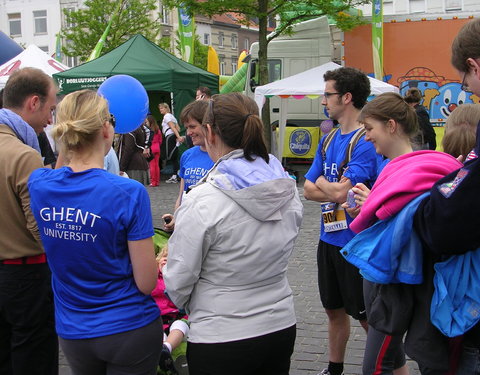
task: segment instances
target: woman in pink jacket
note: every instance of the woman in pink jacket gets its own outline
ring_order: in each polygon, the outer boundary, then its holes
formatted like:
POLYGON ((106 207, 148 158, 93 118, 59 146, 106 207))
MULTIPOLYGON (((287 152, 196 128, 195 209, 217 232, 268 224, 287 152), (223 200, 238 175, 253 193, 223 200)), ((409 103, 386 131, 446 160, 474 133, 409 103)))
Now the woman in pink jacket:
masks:
MULTIPOLYGON (((429 190, 437 180, 459 167, 460 163, 450 155, 434 151, 426 150, 412 152, 411 140, 418 130, 418 120, 415 112, 398 94, 388 93, 379 96, 367 104, 360 114, 359 121, 364 124, 366 131, 366 140, 373 143, 377 152, 391 160, 380 173, 371 191, 363 185, 354 187, 357 207, 346 209, 351 216, 357 216, 350 226, 353 231, 357 233, 370 227, 380 220, 388 220, 400 212, 409 202, 429 190)), ((369 326, 363 364, 363 375, 383 374, 408 375, 403 344, 403 334, 386 334, 377 330, 377 326, 371 321, 371 304, 369 296, 375 291, 375 283, 364 279, 364 288, 369 326)), ((363 272, 367 269, 385 269, 385 264, 377 265, 373 263, 375 253, 369 256, 368 266, 364 269, 356 264, 363 272)), ((351 261, 349 250, 347 245, 343 250, 346 261, 351 261)), ((359 238, 357 246, 362 247, 367 246, 359 238)), ((399 283, 393 280, 388 283, 399 283)))

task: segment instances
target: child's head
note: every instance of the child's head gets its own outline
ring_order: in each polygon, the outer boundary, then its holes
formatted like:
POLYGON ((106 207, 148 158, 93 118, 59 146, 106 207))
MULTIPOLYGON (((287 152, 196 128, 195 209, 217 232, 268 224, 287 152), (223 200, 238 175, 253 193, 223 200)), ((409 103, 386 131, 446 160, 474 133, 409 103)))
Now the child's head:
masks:
POLYGON ((163 258, 167 258, 168 254, 168 244, 167 244, 163 246, 159 253, 157 257, 157 259, 163 258))
POLYGON ((163 268, 167 261, 168 251, 168 245, 166 244, 160 251, 157 256, 156 258, 159 270, 162 271, 163 268))
POLYGON ((364 125, 366 130, 366 140, 371 141, 375 146, 377 153, 384 155, 390 158, 389 151, 394 149, 391 147, 401 142, 406 145, 410 145, 410 140, 418 131, 418 120, 415 110, 405 102, 403 98, 398 94, 394 93, 384 93, 375 98, 364 106, 359 116, 358 121, 364 125))
POLYGON ((474 104, 463 104, 456 108, 447 119, 445 126, 445 133, 442 142, 444 152, 456 157, 461 155, 466 156, 475 147, 477 125, 480 121, 480 105, 474 104))

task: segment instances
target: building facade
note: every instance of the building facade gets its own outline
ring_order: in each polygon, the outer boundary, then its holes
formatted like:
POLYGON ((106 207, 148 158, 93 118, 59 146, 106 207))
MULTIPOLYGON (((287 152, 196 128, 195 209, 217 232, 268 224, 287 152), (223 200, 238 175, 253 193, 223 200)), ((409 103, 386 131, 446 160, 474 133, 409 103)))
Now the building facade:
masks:
POLYGON ((219 58, 221 75, 231 75, 235 73, 237 69, 238 59, 242 51, 249 51, 251 44, 258 41, 258 27, 253 22, 249 22, 248 26, 245 25, 240 15, 232 13, 225 14, 212 17, 211 34, 211 44, 217 52, 219 58))
POLYGON ((59 0, 44 0, 40 1, 30 0, 3 0, 0 4, 0 28, 3 32, 11 37, 16 42, 25 48, 32 43, 45 52, 51 55, 55 52, 56 34, 61 30, 61 12, 59 4, 59 0))
MULTIPOLYGON (((438 17, 451 15, 461 16, 462 13, 468 14, 472 12, 478 12, 480 8, 478 0, 383 0, 383 12, 385 16, 411 16, 423 14, 427 17, 430 15, 438 17)), ((365 16, 371 16, 372 12, 372 5, 364 5, 359 7, 365 16)))
POLYGON ((239 54, 238 47, 238 30, 240 29, 240 25, 236 24, 227 14, 212 17, 212 30, 211 45, 217 51, 220 67, 220 75, 232 75, 236 70, 236 66, 239 54))
MULTIPOLYGON (((84 6, 84 0, 0 0, 0 29, 12 38, 16 42, 24 47, 34 44, 50 55, 54 55, 56 51, 56 43, 57 35, 63 28, 68 27, 65 12, 78 10, 84 6)), ((241 52, 249 49, 251 44, 258 40, 258 30, 254 24, 248 27, 242 25, 235 14, 226 14, 209 18, 201 16, 195 16, 197 34, 202 44, 213 46, 217 52, 220 62, 220 74, 230 75, 236 72, 238 58, 241 52)), ((163 2, 158 0, 157 9, 152 16, 159 17, 161 25, 161 37, 170 38, 170 51, 178 56, 176 44, 178 25, 178 12, 164 7, 163 2)), ((79 64, 79 59, 75 57, 62 56, 62 63, 72 67, 79 64)), ((70 42, 67 40, 62 40, 63 45, 70 42)))

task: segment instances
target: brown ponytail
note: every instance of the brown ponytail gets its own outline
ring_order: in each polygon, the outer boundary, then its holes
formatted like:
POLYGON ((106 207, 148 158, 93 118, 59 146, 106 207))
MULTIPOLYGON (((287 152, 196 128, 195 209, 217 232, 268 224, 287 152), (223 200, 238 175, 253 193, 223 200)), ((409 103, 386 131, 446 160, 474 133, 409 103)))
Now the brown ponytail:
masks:
POLYGON ((250 161, 254 161, 252 155, 256 155, 262 157, 268 164, 269 160, 269 157, 264 137, 263 128, 263 124, 260 118, 256 115, 252 114, 248 114, 244 123, 244 127, 243 136, 241 142, 241 146, 244 151, 245 158, 250 161))
POLYGON ((210 100, 209 107, 203 119, 203 124, 210 124, 212 129, 221 139, 228 146, 235 149, 243 149, 245 158, 250 161, 254 160, 256 155, 262 158, 268 163, 269 157, 263 131, 263 124, 259 116, 258 107, 252 99, 239 93, 230 93, 228 94, 214 95, 210 100))

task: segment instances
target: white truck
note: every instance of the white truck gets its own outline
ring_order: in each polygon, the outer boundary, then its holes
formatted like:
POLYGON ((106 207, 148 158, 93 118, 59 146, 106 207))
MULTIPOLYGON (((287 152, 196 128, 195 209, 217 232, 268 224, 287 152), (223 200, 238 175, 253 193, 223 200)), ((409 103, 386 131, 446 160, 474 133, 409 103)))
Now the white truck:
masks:
MULTIPOLYGON (((272 40, 268 45, 268 60, 269 82, 285 78, 334 60, 334 43, 327 17, 324 16, 293 25, 293 35, 281 35, 272 40)), ((299 126, 319 125, 319 119, 325 119, 323 107, 318 100, 304 100, 288 99, 288 115, 287 124, 299 126)), ((250 58, 246 79, 245 95, 254 98, 254 89, 258 84, 258 43, 252 43, 250 51, 250 58)), ((272 97, 270 100, 271 122, 275 123, 279 118, 278 114, 280 103, 279 98, 272 97)))

